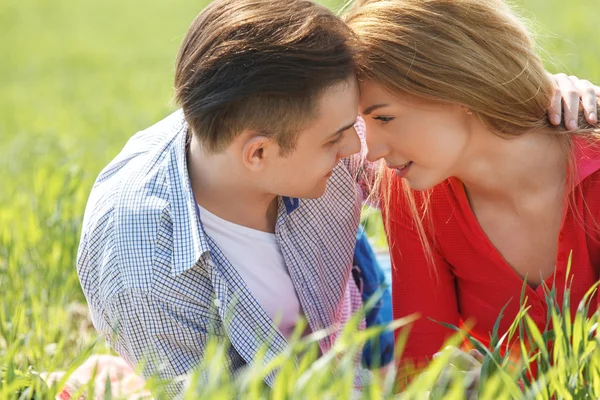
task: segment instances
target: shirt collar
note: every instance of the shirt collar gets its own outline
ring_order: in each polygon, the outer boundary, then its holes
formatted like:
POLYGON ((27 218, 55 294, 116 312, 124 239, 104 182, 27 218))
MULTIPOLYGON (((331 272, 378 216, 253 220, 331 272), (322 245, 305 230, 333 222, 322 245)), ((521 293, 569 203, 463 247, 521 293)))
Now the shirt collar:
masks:
POLYGON ((192 191, 187 167, 185 146, 188 128, 182 113, 180 126, 170 150, 170 155, 168 177, 170 188, 170 202, 173 230, 173 255, 171 275, 175 276, 185 272, 194 266, 202 256, 210 250, 209 242, 204 231, 201 226, 196 209, 196 202, 192 191))
MULTIPOLYGON (((170 203, 173 227, 173 255, 171 275, 175 276, 184 273, 195 265, 201 257, 210 251, 210 245, 204 229, 202 228, 195 197, 192 190, 187 165, 186 142, 188 126, 181 112, 181 120, 172 146, 170 150, 169 173, 168 172, 171 199, 170 203)), ((281 197, 286 212, 281 217, 281 222, 285 222, 285 217, 290 215, 299 208, 300 202, 299 198, 281 197)))

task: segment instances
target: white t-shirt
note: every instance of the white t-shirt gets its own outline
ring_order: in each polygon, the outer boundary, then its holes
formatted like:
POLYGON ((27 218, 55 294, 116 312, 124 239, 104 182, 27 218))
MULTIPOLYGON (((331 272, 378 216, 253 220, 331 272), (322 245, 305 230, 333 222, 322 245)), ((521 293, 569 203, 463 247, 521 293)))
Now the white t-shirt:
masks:
POLYGON ((199 206, 200 216, 205 232, 214 240, 232 265, 240 274, 250 291, 273 321, 279 321, 278 328, 287 340, 293 332, 300 315, 300 304, 278 244, 274 234, 253 229, 230 222, 219 217, 199 206))

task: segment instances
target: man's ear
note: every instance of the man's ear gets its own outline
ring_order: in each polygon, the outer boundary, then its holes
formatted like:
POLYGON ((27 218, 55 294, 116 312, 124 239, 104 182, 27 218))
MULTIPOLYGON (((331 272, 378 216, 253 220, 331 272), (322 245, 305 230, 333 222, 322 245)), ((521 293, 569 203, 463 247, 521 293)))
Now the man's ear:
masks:
POLYGON ((259 171, 265 167, 269 161, 273 159, 279 153, 279 146, 272 140, 266 136, 258 135, 249 135, 243 146, 242 153, 242 160, 244 165, 252 171, 259 171))

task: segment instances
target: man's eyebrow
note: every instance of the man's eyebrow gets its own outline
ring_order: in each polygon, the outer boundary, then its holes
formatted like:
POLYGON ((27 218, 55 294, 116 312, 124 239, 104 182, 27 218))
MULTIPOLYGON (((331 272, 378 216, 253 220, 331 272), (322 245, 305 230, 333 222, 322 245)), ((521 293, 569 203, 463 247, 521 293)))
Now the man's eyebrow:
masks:
POLYGON ((364 115, 368 115, 370 114, 377 109, 389 106, 389 104, 375 104, 365 109, 362 113, 364 115))
POLYGON ((356 123, 356 121, 353 122, 341 128, 340 129, 329 136, 328 136, 327 140, 328 140, 332 139, 340 134, 345 131, 353 127, 356 123))

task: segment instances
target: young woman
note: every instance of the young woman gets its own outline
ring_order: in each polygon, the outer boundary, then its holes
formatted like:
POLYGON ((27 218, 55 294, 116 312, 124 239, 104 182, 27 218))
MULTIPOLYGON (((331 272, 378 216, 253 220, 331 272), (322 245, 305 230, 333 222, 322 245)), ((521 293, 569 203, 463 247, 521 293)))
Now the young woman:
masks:
MULTIPOLYGON (((503 334, 517 314, 523 286, 531 315, 541 330, 547 322, 547 306, 542 283, 556 288, 560 301, 569 278, 573 312, 586 291, 600 278, 600 148, 596 142, 600 136, 596 113, 584 112, 588 121, 567 119, 566 123, 556 127, 546 111, 556 88, 546 72, 524 25, 501 0, 367 0, 358 2, 345 18, 359 39, 361 91, 360 110, 366 124, 369 161, 384 159, 387 166, 381 185, 382 206, 391 252, 393 271, 392 297, 395 318, 418 312, 422 317, 412 328, 403 358, 423 362, 437 352, 452 332, 433 320, 458 325, 468 320, 474 323, 471 333, 485 344, 502 308, 507 305, 500 327, 503 334), (571 278, 566 276, 567 264, 572 255, 571 278)), ((589 82, 574 80, 573 87, 587 93, 585 109, 596 110, 596 89, 589 82)), ((574 112, 580 105, 576 94, 566 107, 574 112)), ((561 85, 571 81, 563 76, 561 85)))

